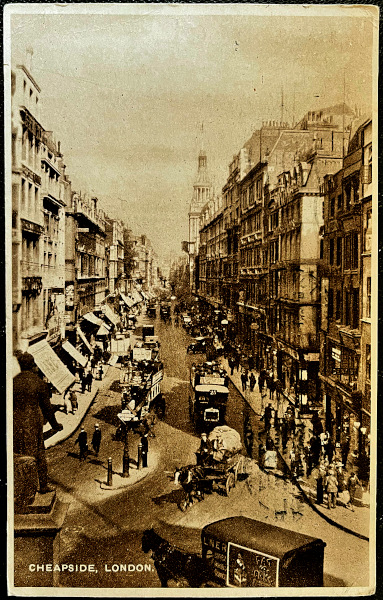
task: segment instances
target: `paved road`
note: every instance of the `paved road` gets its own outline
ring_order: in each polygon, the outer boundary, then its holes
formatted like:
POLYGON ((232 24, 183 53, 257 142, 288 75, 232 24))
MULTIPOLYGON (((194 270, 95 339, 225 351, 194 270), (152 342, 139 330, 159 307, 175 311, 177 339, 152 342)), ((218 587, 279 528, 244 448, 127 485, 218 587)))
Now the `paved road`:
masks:
MULTIPOLYGON (((166 375, 163 384, 167 399, 167 415, 165 421, 158 423, 155 438, 150 440, 150 453, 158 459, 157 468, 142 481, 121 491, 105 491, 100 489, 99 481, 105 480, 107 458, 112 455, 114 468, 121 470, 122 444, 112 439, 118 421, 116 415, 120 409, 118 387, 114 382, 118 377, 118 369, 111 369, 106 379, 103 391, 99 393, 84 421, 85 428, 91 432, 96 421, 102 426, 103 438, 99 459, 92 458, 80 464, 74 444, 76 434, 62 444, 48 451, 49 470, 58 487, 60 498, 69 501, 70 505, 62 533, 60 559, 62 563, 95 564, 98 573, 61 573, 61 586, 76 587, 124 588, 129 587, 159 587, 159 581, 150 558, 141 551, 141 532, 153 524, 175 543, 196 552, 200 550, 200 530, 202 526, 219 518, 241 514, 324 539, 327 544, 325 552, 325 586, 366 586, 368 578, 367 558, 369 544, 332 528, 306 505, 297 518, 290 512, 283 521, 276 522, 274 512, 274 500, 294 490, 287 490, 272 477, 263 480, 264 491, 243 482, 239 483, 228 498, 214 493, 185 513, 180 512, 177 505, 181 498, 181 491, 175 486, 171 476, 176 466, 194 462, 199 440, 190 422, 188 412, 188 388, 189 366, 196 357, 186 355, 185 351, 189 338, 183 329, 156 321, 156 327, 160 340, 166 375), (120 565, 143 565, 143 571, 120 571, 120 565)), ((248 413, 256 432, 259 425, 257 419, 244 404, 243 398, 231 387, 227 418, 228 423, 242 433, 244 416, 248 413)), ((131 437, 131 456, 136 456, 137 438, 131 437)))

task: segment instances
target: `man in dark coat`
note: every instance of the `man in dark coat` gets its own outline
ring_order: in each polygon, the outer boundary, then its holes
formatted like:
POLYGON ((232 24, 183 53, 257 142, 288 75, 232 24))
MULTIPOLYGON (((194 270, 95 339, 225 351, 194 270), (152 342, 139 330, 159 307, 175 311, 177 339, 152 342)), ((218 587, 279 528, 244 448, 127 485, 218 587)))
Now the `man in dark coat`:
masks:
POLYGON ((255 383, 256 385, 256 380, 255 376, 253 372, 251 372, 249 380, 250 387, 250 391, 252 392, 254 391, 255 383))
POLYGON ((53 408, 50 402, 49 386, 35 373, 36 367, 33 356, 28 353, 24 353, 19 356, 19 362, 21 371, 13 380, 14 451, 15 454, 35 457, 39 481, 39 493, 45 493, 53 490, 48 484, 48 472, 45 451, 43 433, 44 419, 48 421, 54 431, 61 431, 64 427, 57 422, 53 408))
POLYGON ((100 448, 102 434, 98 424, 95 424, 95 429, 92 438, 92 446, 96 456, 98 456, 100 448))
POLYGON ((140 441, 142 446, 142 465, 145 469, 148 465, 148 438, 147 434, 146 434, 142 436, 140 441))
POLYGON ((87 434, 83 427, 81 430, 78 437, 75 442, 75 444, 79 443, 79 448, 80 452, 79 457, 80 461, 85 460, 87 455, 88 449, 87 438, 87 434))
POLYGON ((91 370, 90 369, 86 377, 87 387, 87 389, 90 393, 92 389, 93 375, 91 370))

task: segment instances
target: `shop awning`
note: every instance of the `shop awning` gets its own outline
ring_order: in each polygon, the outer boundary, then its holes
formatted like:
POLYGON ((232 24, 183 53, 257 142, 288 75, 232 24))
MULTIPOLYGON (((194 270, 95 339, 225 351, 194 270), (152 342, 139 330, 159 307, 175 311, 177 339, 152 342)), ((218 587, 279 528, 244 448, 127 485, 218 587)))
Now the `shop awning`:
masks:
POLYGON ((99 336, 103 336, 108 335, 110 331, 110 327, 105 323, 103 323, 98 330, 96 335, 99 336))
POLYGON ((62 362, 46 340, 42 340, 28 347, 28 351, 32 354, 38 367, 61 395, 68 387, 74 383, 75 378, 72 374, 62 362))
POLYGON ((87 357, 83 356, 68 340, 62 344, 62 348, 77 362, 84 368, 88 361, 87 357))
POLYGON ((126 295, 121 292, 120 291, 120 296, 125 303, 129 308, 133 306, 134 305, 134 301, 126 296, 126 295))
POLYGON ((99 326, 103 323, 102 319, 101 319, 95 315, 91 312, 84 314, 83 317, 83 318, 94 324, 99 326))
POLYGON ((143 296, 144 300, 148 301, 150 298, 148 294, 146 292, 142 291, 139 293, 143 296))
POLYGON ((108 362, 109 365, 111 366, 115 366, 119 358, 119 355, 115 354, 112 354, 108 362))
MULTIPOLYGON (((107 318, 115 325, 117 325, 119 321, 120 320, 118 315, 116 314, 114 310, 110 308, 111 307, 107 305, 103 305, 102 310, 102 311, 107 318)), ((102 325, 104 321, 101 321, 100 325, 102 325)))
POLYGON ((89 342, 80 327, 77 327, 77 331, 82 341, 85 345, 89 351, 89 352, 93 353, 93 350, 89 342))

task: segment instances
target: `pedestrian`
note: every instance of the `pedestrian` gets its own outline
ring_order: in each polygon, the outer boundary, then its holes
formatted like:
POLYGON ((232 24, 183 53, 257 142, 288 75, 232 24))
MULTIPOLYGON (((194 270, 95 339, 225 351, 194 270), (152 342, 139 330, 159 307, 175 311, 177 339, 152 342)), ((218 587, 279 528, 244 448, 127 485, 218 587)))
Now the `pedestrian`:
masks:
POLYGON ((78 402, 76 392, 73 390, 71 390, 69 394, 70 401, 71 401, 73 415, 78 409, 78 402))
POLYGON ((64 396, 64 405, 65 413, 68 414, 70 413, 73 414, 73 409, 71 400, 70 393, 71 392, 67 391, 64 396))
POLYGON ((272 410, 272 406, 270 402, 265 408, 264 417, 265 427, 265 431, 267 432, 269 431, 271 426, 272 410))
POLYGON ((326 487, 328 502, 328 509, 336 508, 336 499, 338 491, 338 485, 336 475, 333 469, 330 469, 328 474, 326 478, 326 487))
POLYGON ((96 376, 98 380, 102 380, 103 376, 103 366, 100 362, 97 367, 96 376))
POLYGON ((87 456, 88 451, 87 434, 84 428, 82 427, 80 431, 79 435, 75 442, 75 444, 79 443, 79 448, 80 452, 79 457, 80 461, 85 460, 87 456))
POLYGON ((250 391, 253 393, 256 382, 256 378, 253 372, 254 371, 251 371, 249 379, 250 391))
POLYGON ((86 390, 87 386, 87 373, 86 375, 84 371, 82 378, 81 379, 81 392, 84 394, 86 390))
POLYGON ((101 430, 98 424, 95 424, 95 427, 92 438, 92 445, 95 455, 98 456, 100 448, 101 440, 102 435, 101 430))
POLYGON ((346 506, 346 507, 352 509, 350 510, 354 512, 354 503, 356 492, 356 487, 359 486, 361 487, 361 484, 357 476, 354 472, 351 472, 350 477, 347 484, 347 488, 349 493, 349 500, 346 506))
POLYGON ((281 425, 281 432, 282 448, 284 452, 285 452, 287 448, 288 436, 288 428, 287 423, 285 418, 282 418, 281 425))
POLYGON ((18 359, 20 371, 13 379, 13 450, 15 455, 32 456, 36 462, 39 489, 39 493, 46 493, 54 489, 48 485, 48 470, 45 452, 43 429, 44 421, 48 421, 54 432, 62 430, 64 426, 57 422, 50 398, 49 386, 36 374, 37 368, 33 356, 27 352, 19 354, 18 359))
POLYGON ((80 365, 80 367, 78 369, 78 375, 80 384, 82 384, 83 379, 85 374, 84 368, 80 365))
POLYGON ((323 462, 321 462, 318 467, 314 468, 313 475, 316 480, 316 501, 320 506, 323 502, 323 496, 326 473, 326 469, 323 462))
POLYGON ((236 366, 235 359, 232 357, 230 357, 229 360, 229 365, 231 372, 231 376, 233 376, 234 372, 235 364, 236 366))
POLYGON ((89 370, 86 377, 87 389, 90 393, 92 389, 93 375, 91 370, 89 370))
POLYGON ((149 467, 148 466, 148 435, 144 434, 141 438, 140 440, 141 444, 142 462, 142 466, 145 468, 149 467))
POLYGON ((238 351, 235 358, 235 366, 238 373, 240 366, 240 354, 238 351))
POLYGON ((330 465, 332 463, 335 449, 332 441, 331 438, 329 438, 327 444, 327 449, 326 447, 327 454, 329 461, 330 465))
POLYGON ((250 371, 252 371, 254 368, 254 358, 252 354, 250 354, 248 358, 248 366, 250 371))
POLYGON ((294 443, 290 452, 290 468, 292 476, 295 477, 297 476, 297 461, 298 463, 297 451, 294 443))
POLYGON ((247 387, 248 377, 247 378, 247 374, 245 371, 241 373, 242 390, 243 392, 246 391, 247 387))
POLYGON ((346 436, 344 440, 342 441, 341 446, 341 450, 342 462, 345 467, 347 466, 347 462, 350 446, 350 437, 346 436))

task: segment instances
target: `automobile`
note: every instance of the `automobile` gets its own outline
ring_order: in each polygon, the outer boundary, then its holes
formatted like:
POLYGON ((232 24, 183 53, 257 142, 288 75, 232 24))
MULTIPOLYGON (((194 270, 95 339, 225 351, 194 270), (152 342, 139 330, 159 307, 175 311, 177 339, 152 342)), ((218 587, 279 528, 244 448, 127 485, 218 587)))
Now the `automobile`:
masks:
POLYGON ((187 353, 192 354, 202 354, 206 352, 206 349, 208 344, 210 340, 210 338, 199 336, 201 337, 196 337, 194 341, 188 345, 187 349, 187 353))

